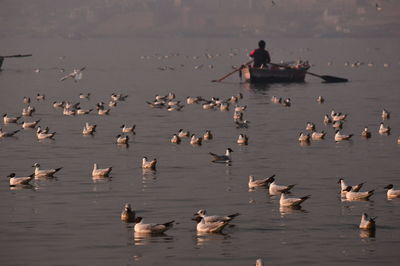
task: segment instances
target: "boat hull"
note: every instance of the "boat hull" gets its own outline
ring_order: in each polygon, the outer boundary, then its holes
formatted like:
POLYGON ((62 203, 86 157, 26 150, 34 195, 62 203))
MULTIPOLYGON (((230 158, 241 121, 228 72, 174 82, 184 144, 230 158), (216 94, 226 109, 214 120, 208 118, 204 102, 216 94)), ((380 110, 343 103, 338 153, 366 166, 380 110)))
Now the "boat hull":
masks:
POLYGON ((257 83, 277 83, 304 82, 308 67, 302 68, 275 67, 271 68, 254 68, 247 66, 241 69, 242 76, 246 82, 257 83))

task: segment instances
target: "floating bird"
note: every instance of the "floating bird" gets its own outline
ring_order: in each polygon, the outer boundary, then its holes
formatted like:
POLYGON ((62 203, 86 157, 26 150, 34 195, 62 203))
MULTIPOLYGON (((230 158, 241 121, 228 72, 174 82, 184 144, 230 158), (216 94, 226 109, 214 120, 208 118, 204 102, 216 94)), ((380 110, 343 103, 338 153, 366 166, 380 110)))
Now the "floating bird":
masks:
POLYGON ((143 157, 142 160, 142 168, 145 169, 150 169, 155 170, 156 168, 157 160, 155 157, 152 161, 148 161, 147 157, 143 157))
POLYGON ((10 186, 23 185, 28 185, 30 181, 34 178, 35 174, 34 173, 28 176, 24 177, 16 177, 16 175, 15 173, 11 173, 11 174, 7 176, 9 178, 9 182, 10 186))
POLYGON ((282 102, 282 98, 276 96, 272 96, 271 98, 271 102, 277 104, 281 104, 282 102))
MULTIPOLYGON (((256 260, 255 266, 264 266, 263 260, 260 258, 256 260)), ((272 1, 273 5, 275 5, 274 1, 272 1)))
POLYGON ((56 133, 57 132, 50 133, 46 133, 42 131, 38 132, 37 135, 36 133, 38 140, 49 139, 53 139, 53 138, 56 133))
POLYGON ((347 135, 341 134, 339 130, 336 130, 336 134, 335 135, 334 140, 337 142, 345 140, 350 140, 350 139, 353 135, 354 134, 347 135))
POLYGON ((378 130, 379 134, 384 135, 386 135, 384 134, 388 135, 390 134, 391 128, 389 126, 385 127, 383 122, 380 123, 379 132, 378 130))
POLYGON ((92 177, 108 177, 111 171, 112 171, 112 167, 105 168, 103 169, 99 169, 96 163, 95 162, 93 168, 92 173, 92 177))
POLYGON ((17 130, 10 132, 5 132, 1 129, 3 128, 0 128, 0 138, 12 137, 13 136, 21 130, 17 130))
POLYGON ((329 118, 328 114, 325 114, 323 121, 324 124, 328 124, 332 123, 332 121, 330 117, 329 118))
POLYGON ((109 115, 109 113, 111 109, 103 109, 99 108, 98 111, 98 115, 109 115))
POLYGON ((280 206, 283 207, 299 207, 301 203, 302 203, 306 200, 310 198, 310 195, 305 196, 300 198, 290 198, 286 197, 285 193, 281 193, 280 202, 280 206))
POLYGON ((6 115, 8 114, 4 114, 3 116, 3 120, 4 124, 14 123, 18 123, 17 122, 21 117, 22 116, 14 117, 10 117, 6 115))
POLYGON ((390 112, 389 112, 385 109, 383 109, 382 112, 381 116, 383 120, 389 119, 390 117, 390 112))
MULTIPOLYGON (((348 192, 346 190, 346 189, 349 185, 345 183, 344 179, 342 178, 340 178, 338 182, 340 184, 341 188, 340 190, 343 195, 348 192)), ((352 186, 349 187, 351 187, 351 191, 358 192, 359 192, 359 191, 365 183, 365 182, 352 186)))
POLYGON ((79 96, 80 99, 89 99, 91 94, 89 93, 86 94, 80 93, 79 96))
POLYGON ((363 131, 362 130, 361 135, 362 137, 367 139, 371 137, 371 132, 369 132, 368 127, 365 127, 363 131))
POLYGON ((315 124, 311 122, 307 122, 305 130, 306 129, 308 131, 314 131, 315 129, 315 124))
POLYGON ((331 116, 333 121, 341 121, 346 119, 348 115, 349 114, 335 113, 332 109, 331 114, 331 116))
POLYGON ((111 96, 111 100, 116 102, 119 101, 125 101, 128 96, 129 95, 127 95, 112 93, 111 96))
POLYGON ((108 105, 108 106, 112 108, 117 106, 117 102, 115 101, 110 101, 108 105))
POLYGON ((180 144, 181 140, 181 138, 176 134, 174 134, 170 141, 172 142, 170 143, 173 143, 180 144))
POLYGON ((45 95, 43 94, 37 93, 36 98, 37 101, 44 100, 45 100, 45 95))
POLYGON ((218 155, 214 153, 210 152, 209 153, 213 158, 212 162, 231 162, 231 152, 233 152, 233 150, 229 148, 227 148, 225 155, 218 155))
POLYGON ((73 72, 72 72, 65 76, 60 79, 60 81, 63 81, 69 78, 73 78, 75 82, 76 82, 81 79, 82 79, 82 71, 85 70, 86 67, 83 67, 79 69, 74 69, 73 72))
POLYGON ((71 109, 64 107, 63 111, 63 115, 70 116, 76 115, 76 110, 72 109, 71 109))
POLYGON ((233 117, 233 118, 235 121, 239 121, 243 120, 243 113, 241 112, 236 112, 235 110, 233 117))
POLYGON ((220 104, 220 111, 229 111, 229 105, 230 107, 229 103, 224 102, 220 104))
POLYGON ((53 102, 52 106, 54 107, 52 108, 63 108, 65 106, 65 102, 64 101, 60 102, 55 102, 57 101, 53 102))
POLYGON ((85 135, 93 135, 93 134, 96 130, 97 125, 91 125, 87 122, 86 122, 82 132, 84 136, 85 135))
POLYGON ((314 131, 313 133, 312 131, 311 138, 313 140, 319 140, 324 139, 325 135, 326 137, 326 132, 323 131, 319 132, 314 131))
POLYGON ((342 129, 343 125, 343 122, 341 121, 334 121, 332 125, 333 128, 336 129, 342 129))
POLYGON ((90 113, 93 109, 83 109, 79 108, 76 110, 76 114, 81 115, 85 115, 90 113))
POLYGON ((204 218, 198 217, 194 219, 195 221, 196 219, 197 223, 196 229, 198 233, 220 233, 225 227, 229 222, 227 221, 207 222, 205 222, 204 218))
POLYGON ((35 163, 32 167, 35 167, 35 177, 53 177, 55 173, 56 173, 62 169, 62 167, 54 169, 40 169, 40 165, 39 163, 35 163))
POLYGON ((202 145, 202 138, 200 137, 196 137, 195 134, 193 134, 191 135, 190 144, 195 145, 202 145))
POLYGON ((206 131, 203 135, 203 139, 205 140, 209 140, 213 139, 213 135, 210 130, 206 130, 206 131))
POLYGON ((158 224, 145 224, 141 221, 143 221, 143 218, 142 217, 138 217, 135 219, 136 225, 135 223, 134 229, 135 233, 144 234, 161 234, 173 227, 173 225, 174 221, 166 222, 168 223, 158 224))
POLYGON ((190 136, 190 132, 188 131, 184 131, 183 129, 179 129, 178 134, 179 137, 181 138, 185 137, 189 137, 190 136))
POLYGON ((387 189, 387 198, 390 199, 396 198, 400 198, 400 190, 397 190, 393 189, 393 184, 390 184, 386 186, 385 189, 387 189))
POLYGON ((22 116, 32 116, 32 114, 35 110, 36 109, 30 106, 26 107, 28 108, 23 108, 22 113, 21 112, 22 116))
POLYGON ((345 196, 346 199, 349 200, 367 200, 374 194, 374 190, 363 192, 359 192, 351 191, 353 187, 349 186, 347 188, 342 191, 346 191, 345 196))
POLYGON ((169 106, 167 107, 167 111, 181 111, 184 106, 182 105, 172 105, 174 106, 169 106))
POLYGON ((284 105, 286 107, 290 107, 291 105, 291 99, 289 98, 285 98, 287 99, 283 100, 282 105, 284 105))
POLYGON ((180 102, 182 101, 176 100, 171 100, 167 102, 167 105, 170 106, 176 106, 180 105, 180 102))
POLYGON ((322 103, 326 100, 321 96, 318 96, 316 100, 318 103, 322 103))
POLYGON ((236 120, 235 123, 236 128, 248 128, 249 126, 250 121, 246 120, 236 120))
POLYGON ((135 221, 135 211, 132 210, 130 204, 126 203, 124 207, 124 209, 120 216, 122 221, 129 223, 131 223, 135 221))
POLYGON ((123 129, 121 131, 124 133, 128 133, 130 132, 134 134, 135 134, 134 129, 135 131, 136 125, 131 126, 133 127, 128 127, 124 125, 123 125, 119 128, 123 129))
POLYGON ((229 222, 235 218, 236 217, 240 215, 239 213, 236 213, 229 215, 224 216, 214 215, 209 216, 205 214, 207 213, 205 209, 201 209, 196 213, 193 215, 201 217, 205 222, 205 223, 224 222, 229 222))
POLYGON ((270 182, 269 189, 269 194, 272 195, 278 195, 281 193, 286 193, 290 192, 290 191, 295 185, 296 184, 288 185, 279 185, 275 183, 275 178, 272 176, 269 181, 270 182))
POLYGON ((365 213, 363 213, 361 219, 361 221, 359 227, 361 229, 370 230, 374 230, 375 228, 375 219, 378 217, 373 217, 375 218, 370 217, 365 213))
POLYGON ((237 112, 242 112, 246 110, 247 109, 247 105, 243 106, 240 106, 236 105, 234 111, 237 112))
POLYGON ((129 138, 130 137, 126 135, 124 136, 120 134, 116 136, 118 137, 117 138, 116 143, 119 144, 128 144, 129 138))
POLYGON ((45 133, 45 134, 49 132, 49 128, 47 127, 44 129, 40 128, 42 127, 40 126, 39 125, 36 131, 37 135, 39 133, 45 133))
POLYGON ((300 142, 304 143, 308 143, 310 140, 310 134, 306 133, 305 135, 302 131, 299 135, 298 140, 300 142))
POLYGON ((237 140, 237 143, 240 145, 248 145, 248 136, 244 134, 240 134, 237 140))
POLYGON ((251 188, 260 187, 264 187, 268 186, 269 183, 273 182, 272 180, 275 175, 275 174, 270 177, 263 179, 261 179, 255 180, 253 175, 249 175, 248 187, 251 188))
POLYGON ((26 129, 29 128, 35 128, 36 126, 40 121, 40 119, 35 121, 30 122, 24 121, 22 124, 22 128, 26 129))
POLYGON ((202 97, 198 96, 199 97, 192 97, 188 96, 186 99, 186 103, 189 104, 194 104, 198 103, 203 100, 202 97))
POLYGON ((23 99, 23 103, 25 104, 29 104, 31 101, 30 97, 26 97, 26 95, 23 99))

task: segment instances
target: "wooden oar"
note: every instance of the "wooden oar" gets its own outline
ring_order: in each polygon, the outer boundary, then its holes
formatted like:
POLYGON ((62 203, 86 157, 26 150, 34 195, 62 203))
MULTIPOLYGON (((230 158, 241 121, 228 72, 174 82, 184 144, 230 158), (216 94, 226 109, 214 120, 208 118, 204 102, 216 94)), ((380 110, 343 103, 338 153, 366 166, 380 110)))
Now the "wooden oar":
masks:
POLYGON ((2 63, 3 65, 4 58, 8 58, 23 57, 28 57, 33 55, 31 54, 16 54, 16 55, 0 56, 0 70, 1 72, 2 63))
POLYGON ((240 67, 229 73, 219 79, 215 80, 212 80, 212 82, 220 82, 233 74, 241 70, 243 67, 244 66, 252 63, 255 60, 251 60, 240 67))
POLYGON ((0 57, 6 58, 21 57, 28 57, 33 55, 31 54, 17 54, 15 55, 1 56, 0 57))
MULTIPOLYGON (((327 75, 320 75, 307 71, 306 72, 307 74, 318 77, 324 80, 326 84, 327 83, 335 83, 344 82, 348 82, 348 79, 344 78, 327 75)), ((291 68, 286 65, 273 63, 269 63, 269 64, 275 66, 280 67, 291 68)))
POLYGON ((344 78, 338 77, 327 75, 320 75, 313 73, 307 71, 306 73, 310 75, 318 77, 324 80, 326 84, 327 83, 335 83, 344 82, 348 82, 348 79, 344 78))

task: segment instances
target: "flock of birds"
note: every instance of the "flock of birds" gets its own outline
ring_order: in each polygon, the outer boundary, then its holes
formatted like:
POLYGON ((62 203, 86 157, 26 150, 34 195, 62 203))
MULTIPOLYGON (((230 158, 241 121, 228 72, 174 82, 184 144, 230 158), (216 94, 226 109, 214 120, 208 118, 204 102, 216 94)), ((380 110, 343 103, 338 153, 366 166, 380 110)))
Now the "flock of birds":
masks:
MULTIPOLYGON (((248 106, 240 106, 239 102, 244 96, 240 93, 225 99, 214 98, 206 99, 202 97, 186 97, 186 105, 196 104, 201 105, 203 110, 218 110, 226 112, 233 108, 233 123, 237 129, 248 128, 250 122, 244 119, 244 113, 248 106)), ((291 197, 290 193, 296 184, 285 185, 276 183, 275 175, 262 179, 257 179, 251 174, 248 180, 248 189, 254 189, 260 187, 267 187, 270 195, 280 196, 280 208, 300 209, 302 203, 309 199, 311 195, 306 195, 302 197, 291 197)), ((165 223, 144 223, 142 216, 137 216, 130 204, 126 203, 120 217, 125 223, 134 223, 134 230, 136 234, 153 235, 162 234, 173 227, 175 221, 169 221, 165 223)), ((207 215, 206 210, 202 209, 195 213, 193 219, 196 223, 196 229, 199 234, 220 233, 239 213, 227 215, 207 215)), ((36 109, 30 105, 30 97, 24 97, 23 102, 28 105, 22 110, 22 115, 14 117, 3 114, 4 125, 15 124, 20 125, 24 129, 36 129, 37 140, 54 139, 56 132, 50 132, 48 128, 42 128, 39 120, 19 122, 22 117, 31 117, 36 109)), ((39 163, 34 163, 35 172, 28 176, 16 176, 15 172, 8 175, 10 187, 29 187, 32 179, 50 178, 60 171, 62 167, 54 169, 41 169, 39 163)), ((341 198, 348 201, 367 200, 374 194, 374 190, 366 191, 360 191, 364 183, 349 187, 341 177, 339 181, 341 198)), ((182 111, 185 105, 177 99, 173 92, 163 96, 157 95, 153 101, 145 101, 150 108, 163 108, 169 111, 182 111)), ((201 137, 180 128, 171 138, 170 142, 174 144, 180 144, 183 138, 188 138, 191 145, 202 145, 202 141, 213 140, 213 133, 208 129, 201 137)), ((348 140, 354 135, 342 135, 340 131, 348 115, 332 111, 330 116, 326 114, 323 121, 326 125, 331 124, 336 131, 334 138, 336 142, 348 140)), ((62 109, 65 116, 76 115, 87 115, 94 109, 84 110, 80 108, 80 103, 62 102, 52 102, 53 109, 62 109)), ((108 108, 104 102, 97 103, 96 108, 99 116, 108 115, 113 107, 117 106, 118 102, 125 101, 128 96, 112 93, 108 108)), ((299 142, 308 144, 312 140, 323 140, 327 132, 316 132, 314 123, 307 122, 306 129, 309 133, 300 133, 299 142)), ((129 126, 121 125, 121 132, 116 138, 116 144, 121 145, 128 145, 129 140, 128 134, 135 134, 135 125, 129 126)), ((232 160, 231 154, 234 150, 227 148, 225 154, 217 154, 209 152, 212 162, 217 163, 229 164, 232 160)), ((369 217, 366 213, 362 213, 359 229, 371 231, 375 230, 375 217, 369 217)), ((101 168, 94 162, 92 173, 93 179, 109 177, 113 167, 101 168)), ((156 171, 157 159, 149 160, 146 156, 142 158, 142 168, 145 170, 156 171)), ((400 190, 395 190, 392 183, 385 187, 388 199, 400 198, 400 190)), ((293 104, 289 98, 283 99, 273 96, 271 99, 272 103, 289 107, 293 104)), ((86 122, 82 131, 82 135, 93 135, 96 131, 96 125, 86 122)), ((240 132, 236 143, 240 145, 248 145, 248 136, 240 132)), ((20 130, 6 132, 0 129, 1 138, 14 137, 20 130)), ((385 127, 382 121, 378 130, 379 134, 390 134, 390 127, 385 127)), ((370 138, 371 134, 366 127, 360 134, 364 138, 370 138)), ((390 119, 390 113, 386 110, 382 110, 382 120, 390 119)), ((91 93, 85 94, 80 93, 79 99, 89 99, 91 93)), ((45 101, 45 95, 37 94, 36 101, 45 101)), ((323 104, 324 98, 319 96, 316 101, 323 104)))
MULTIPOLYGON (((207 99, 200 96, 194 97, 188 96, 185 101, 178 101, 174 93, 169 93, 165 95, 156 95, 154 99, 145 103, 151 108, 164 109, 169 112, 178 111, 184 111, 185 105, 199 105, 204 110, 218 110, 222 112, 233 110, 233 124, 238 129, 245 129, 249 127, 250 122, 243 117, 248 106, 239 106, 239 102, 244 96, 240 93, 224 99, 214 97, 207 99)), ((255 189, 261 187, 267 187, 270 195, 281 197, 279 203, 281 208, 299 209, 306 200, 310 199, 310 195, 299 197, 290 197, 291 190, 297 185, 293 184, 285 185, 276 183, 275 175, 262 179, 256 179, 252 174, 248 178, 248 189, 255 189)), ((99 116, 109 115, 114 107, 127 99, 128 95, 112 93, 108 104, 99 101, 93 109, 82 109, 79 102, 74 103, 66 101, 53 102, 52 107, 56 109, 62 109, 63 116, 88 115, 96 109, 99 116)), ((40 125, 41 119, 20 122, 22 117, 27 118, 32 117, 36 110, 30 105, 31 101, 30 97, 24 97, 23 102, 26 106, 20 116, 3 115, 3 122, 5 126, 12 124, 20 125, 23 130, 36 129, 35 133, 38 140, 54 139, 56 134, 47 127, 40 125)), ((153 235, 162 234, 173 227, 175 221, 169 221, 165 223, 144 223, 142 216, 137 216, 130 204, 126 203, 120 216, 121 220, 127 223, 134 223, 134 230, 136 234, 153 235)), ((226 226, 230 224, 239 213, 227 215, 207 215, 206 210, 202 209, 195 213, 193 219, 196 223, 196 229, 198 233, 221 233, 226 226)), ((10 187, 31 187, 30 182, 35 179, 46 178, 51 178, 63 168, 41 169, 40 163, 35 163, 33 174, 26 176, 17 176, 14 172, 8 175, 10 187)), ((331 125, 335 132, 333 139, 337 142, 350 140, 355 134, 342 134, 341 131, 348 115, 332 110, 330 115, 325 114, 323 119, 324 125, 331 125)), ((341 177, 339 181, 340 187, 340 193, 343 200, 353 201, 358 200, 367 200, 374 194, 374 190, 366 191, 361 191, 363 183, 349 187, 341 177)), ((171 136, 170 143, 179 144, 186 138, 191 145, 202 145, 203 141, 213 140, 213 134, 209 129, 199 136, 184 129, 180 129, 171 136)), ((317 132, 314 123, 307 121, 305 131, 299 134, 298 140, 301 145, 309 145, 311 141, 323 140, 328 133, 324 131, 317 132)), ((129 134, 135 134, 136 125, 127 126, 123 124, 120 133, 116 136, 115 143, 119 145, 129 145, 129 134)), ((234 150, 227 148, 224 154, 209 153, 211 161, 215 163, 229 164, 232 160, 231 154, 234 150)), ((375 230, 375 217, 369 217, 366 213, 362 213, 359 228, 363 230, 375 230)), ((94 162, 92 173, 93 179, 109 177, 113 167, 101 168, 94 162)), ((392 132, 389 126, 385 126, 384 121, 390 119, 390 112, 382 109, 382 121, 379 126, 378 133, 382 135, 388 135, 392 132)), ((82 79, 82 73, 87 67, 82 67, 59 79, 61 81, 72 79, 76 82, 82 79)), ((149 160, 145 155, 142 159, 142 168, 145 170, 156 171, 157 159, 149 160)), ((83 127, 82 136, 95 135, 97 125, 86 122, 83 127)), ((388 199, 400 198, 400 190, 395 190, 392 183, 385 187, 388 199)), ((291 99, 272 96, 271 102, 290 108, 292 104, 291 99)), ((14 137, 21 129, 10 131, 4 131, 0 127, 0 138, 14 137)), ((240 145, 249 145, 249 138, 245 133, 240 133, 236 142, 240 145)), ((371 131, 366 127, 360 132, 360 136, 366 139, 371 138, 371 131)), ((36 94, 36 101, 42 101, 46 99, 44 94, 36 94)), ((80 93, 79 99, 89 99, 91 95, 80 93)), ((321 104, 326 100, 320 96, 315 100, 321 104)), ((262 265, 262 260, 258 259, 256 265, 262 265)), ((396 141, 400 145, 400 136, 396 141)))

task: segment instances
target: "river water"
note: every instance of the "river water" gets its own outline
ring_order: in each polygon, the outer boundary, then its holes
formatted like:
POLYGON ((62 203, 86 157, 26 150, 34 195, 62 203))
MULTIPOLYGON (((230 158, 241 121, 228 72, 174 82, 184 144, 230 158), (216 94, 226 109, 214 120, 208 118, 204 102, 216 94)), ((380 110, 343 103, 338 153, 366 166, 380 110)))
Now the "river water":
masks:
MULTIPOLYGON (((29 96, 36 111, 29 120, 41 119, 40 124, 57 132, 54 140, 37 141, 33 130, 22 130, 14 137, 0 140, 0 168, 2 179, 0 189, 1 236, 0 261, 2 265, 252 265, 258 257, 268 265, 391 265, 399 260, 400 232, 400 200, 387 200, 384 188, 389 183, 400 189, 399 155, 400 111, 398 85, 400 81, 399 41, 391 39, 296 39, 266 40, 274 62, 302 59, 312 63, 311 72, 349 78, 349 83, 325 84, 315 77, 307 76, 304 84, 290 84, 252 85, 241 83, 236 74, 219 83, 210 82, 250 59, 245 55, 258 43, 256 39, 117 39, 110 40, 3 39, 0 48, 2 54, 33 53, 31 58, 5 59, 0 77, 0 112, 15 116, 21 114, 23 96, 29 96), (203 110, 200 105, 187 105, 179 112, 151 108, 144 102, 173 91, 183 103, 187 96, 217 97, 224 99, 239 93, 244 94, 238 105, 248 105, 243 117, 251 122, 248 129, 236 129, 232 117, 233 111, 203 110), (300 210, 281 210, 278 196, 269 196, 267 188, 249 191, 247 184, 249 174, 261 179, 276 173, 277 184, 296 184, 291 195, 298 196, 311 195, 300 210), (133 235, 133 224, 122 223, 119 216, 125 203, 130 203, 135 211, 147 222, 162 223, 175 220, 175 226, 162 236, 142 237, 133 235), (198 209, 205 209, 211 214, 241 213, 222 234, 197 236, 192 216, 198 209), (112 92, 125 94, 129 97, 112 109, 109 116, 99 116, 94 112, 86 116, 62 116, 62 110, 51 107, 54 101, 80 102, 83 108, 94 108, 99 101, 109 102, 112 92), (14 171, 18 176, 31 174, 36 161, 44 168, 64 167, 53 179, 35 180, 30 188, 10 188, 6 176, 14 171), (341 201, 337 181, 341 177, 351 184, 366 182, 362 190, 376 190, 370 201, 354 202, 341 201), (349 114, 342 132, 355 134, 351 141, 337 143, 333 140, 334 130, 322 123, 323 116, 332 110, 349 114), (170 143, 170 137, 181 128, 199 135, 210 129, 215 137, 199 146, 191 146, 185 138, 180 145, 170 143), (312 141, 309 146, 299 145, 297 139, 308 121, 315 123, 318 130, 326 130, 326 140, 312 141), (375 235, 369 235, 357 228, 363 211, 378 218, 375 235), (132 135, 129 147, 115 145, 122 124, 136 124, 136 135, 132 135), (212 163, 208 151, 221 154, 229 147, 234 150, 231 165, 212 163), (112 166, 111 178, 93 181, 91 174, 93 163, 98 163, 100 167, 112 166), (384 122, 392 128, 391 136, 379 136, 378 131, 383 107, 391 112, 391 118, 384 122), (75 82, 71 79, 60 82, 60 78, 73 69, 86 66, 82 80, 75 82), (156 172, 143 172, 140 161, 143 156, 158 159, 156 172), (97 124, 97 134, 85 138, 81 133, 85 121, 97 124), (269 101, 273 95, 293 100, 290 108, 269 101), (244 133, 250 137, 248 146, 238 146, 235 141, 240 133, 244 133), (366 125, 373 134, 370 140, 362 139, 359 135, 366 125), (36 93, 47 95, 44 101, 35 101, 36 93), (79 93, 92 94, 89 100, 79 99, 79 93), (326 99, 321 105, 315 99, 320 95, 326 99)), ((18 129, 18 124, 1 125, 7 131, 18 129)))

